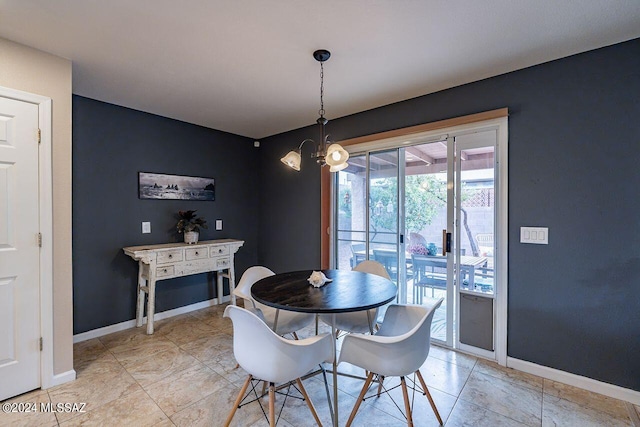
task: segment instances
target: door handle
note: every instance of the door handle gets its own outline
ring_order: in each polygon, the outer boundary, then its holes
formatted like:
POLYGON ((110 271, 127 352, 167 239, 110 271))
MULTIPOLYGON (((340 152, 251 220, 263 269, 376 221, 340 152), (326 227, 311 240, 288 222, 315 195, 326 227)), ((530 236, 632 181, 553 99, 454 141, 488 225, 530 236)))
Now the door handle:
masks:
POLYGON ((448 231, 444 230, 442 232, 442 255, 446 257, 446 253, 450 253, 451 251, 451 240, 452 234, 446 232, 448 231))

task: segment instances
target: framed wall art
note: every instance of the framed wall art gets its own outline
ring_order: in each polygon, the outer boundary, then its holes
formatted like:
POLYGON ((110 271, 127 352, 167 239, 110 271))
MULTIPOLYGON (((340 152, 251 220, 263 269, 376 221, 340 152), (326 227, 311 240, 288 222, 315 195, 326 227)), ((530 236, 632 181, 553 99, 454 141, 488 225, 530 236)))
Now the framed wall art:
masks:
POLYGON ((139 199, 146 199, 188 200, 215 201, 215 180, 211 178, 187 176, 163 174, 143 172, 139 172, 139 199))

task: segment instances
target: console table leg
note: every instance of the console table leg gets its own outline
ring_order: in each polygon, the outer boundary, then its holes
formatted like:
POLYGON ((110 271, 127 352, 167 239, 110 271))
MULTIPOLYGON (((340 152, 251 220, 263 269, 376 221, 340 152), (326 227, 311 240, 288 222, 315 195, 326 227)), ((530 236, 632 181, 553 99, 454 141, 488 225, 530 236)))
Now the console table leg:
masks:
POLYGON ((144 308, 145 296, 145 292, 142 288, 146 286, 146 281, 143 277, 143 263, 139 261, 138 284, 138 292, 136 310, 136 326, 140 328, 143 324, 144 308))
POLYGON ((156 286, 155 280, 151 279, 148 282, 148 293, 147 316, 147 334, 149 335, 153 334, 154 330, 154 326, 153 324, 154 320, 155 308, 155 284, 156 286))
POLYGON ((230 297, 230 301, 232 305, 237 305, 236 302, 236 297, 234 293, 233 292, 235 289, 235 274, 233 266, 233 259, 232 257, 231 265, 232 267, 228 269, 229 273, 229 279, 230 297))
POLYGON ((223 292, 223 281, 224 277, 222 271, 218 271, 216 272, 217 280, 217 304, 222 304, 223 292))

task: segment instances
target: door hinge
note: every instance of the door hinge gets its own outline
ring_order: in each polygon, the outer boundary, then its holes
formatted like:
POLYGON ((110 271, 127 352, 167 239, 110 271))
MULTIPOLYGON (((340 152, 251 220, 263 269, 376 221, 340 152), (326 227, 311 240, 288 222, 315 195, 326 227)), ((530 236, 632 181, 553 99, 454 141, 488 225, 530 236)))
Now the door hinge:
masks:
POLYGON ((41 142, 41 129, 38 129, 37 132, 38 144, 42 143, 41 142))
POLYGON ((40 351, 43 351, 43 339, 41 336, 39 340, 39 345, 40 351))
POLYGON ((42 247, 42 233, 38 233, 37 238, 39 248, 40 247, 42 247))

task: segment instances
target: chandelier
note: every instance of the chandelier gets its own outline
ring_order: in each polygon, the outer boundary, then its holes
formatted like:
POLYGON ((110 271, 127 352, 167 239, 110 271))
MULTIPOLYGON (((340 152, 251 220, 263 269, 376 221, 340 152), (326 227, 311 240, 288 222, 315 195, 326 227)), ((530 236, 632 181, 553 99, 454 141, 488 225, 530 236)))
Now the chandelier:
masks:
MULTIPOLYGON (((349 155, 343 147, 336 143, 331 143, 325 131, 325 125, 329 122, 324 116, 325 112, 324 108, 323 97, 324 87, 323 82, 324 74, 323 65, 330 57, 330 51, 322 49, 314 52, 313 56, 320 64, 320 78, 321 82, 320 89, 320 104, 319 117, 316 121, 319 126, 320 132, 320 138, 317 145, 315 153, 312 153, 312 158, 315 158, 318 164, 322 166, 330 165, 330 172, 337 172, 344 169, 348 166, 347 162, 349 155)), ((307 142, 315 143, 313 139, 304 139, 297 149, 291 151, 281 158, 282 162, 296 171, 300 171, 301 157, 302 146, 307 142)))

